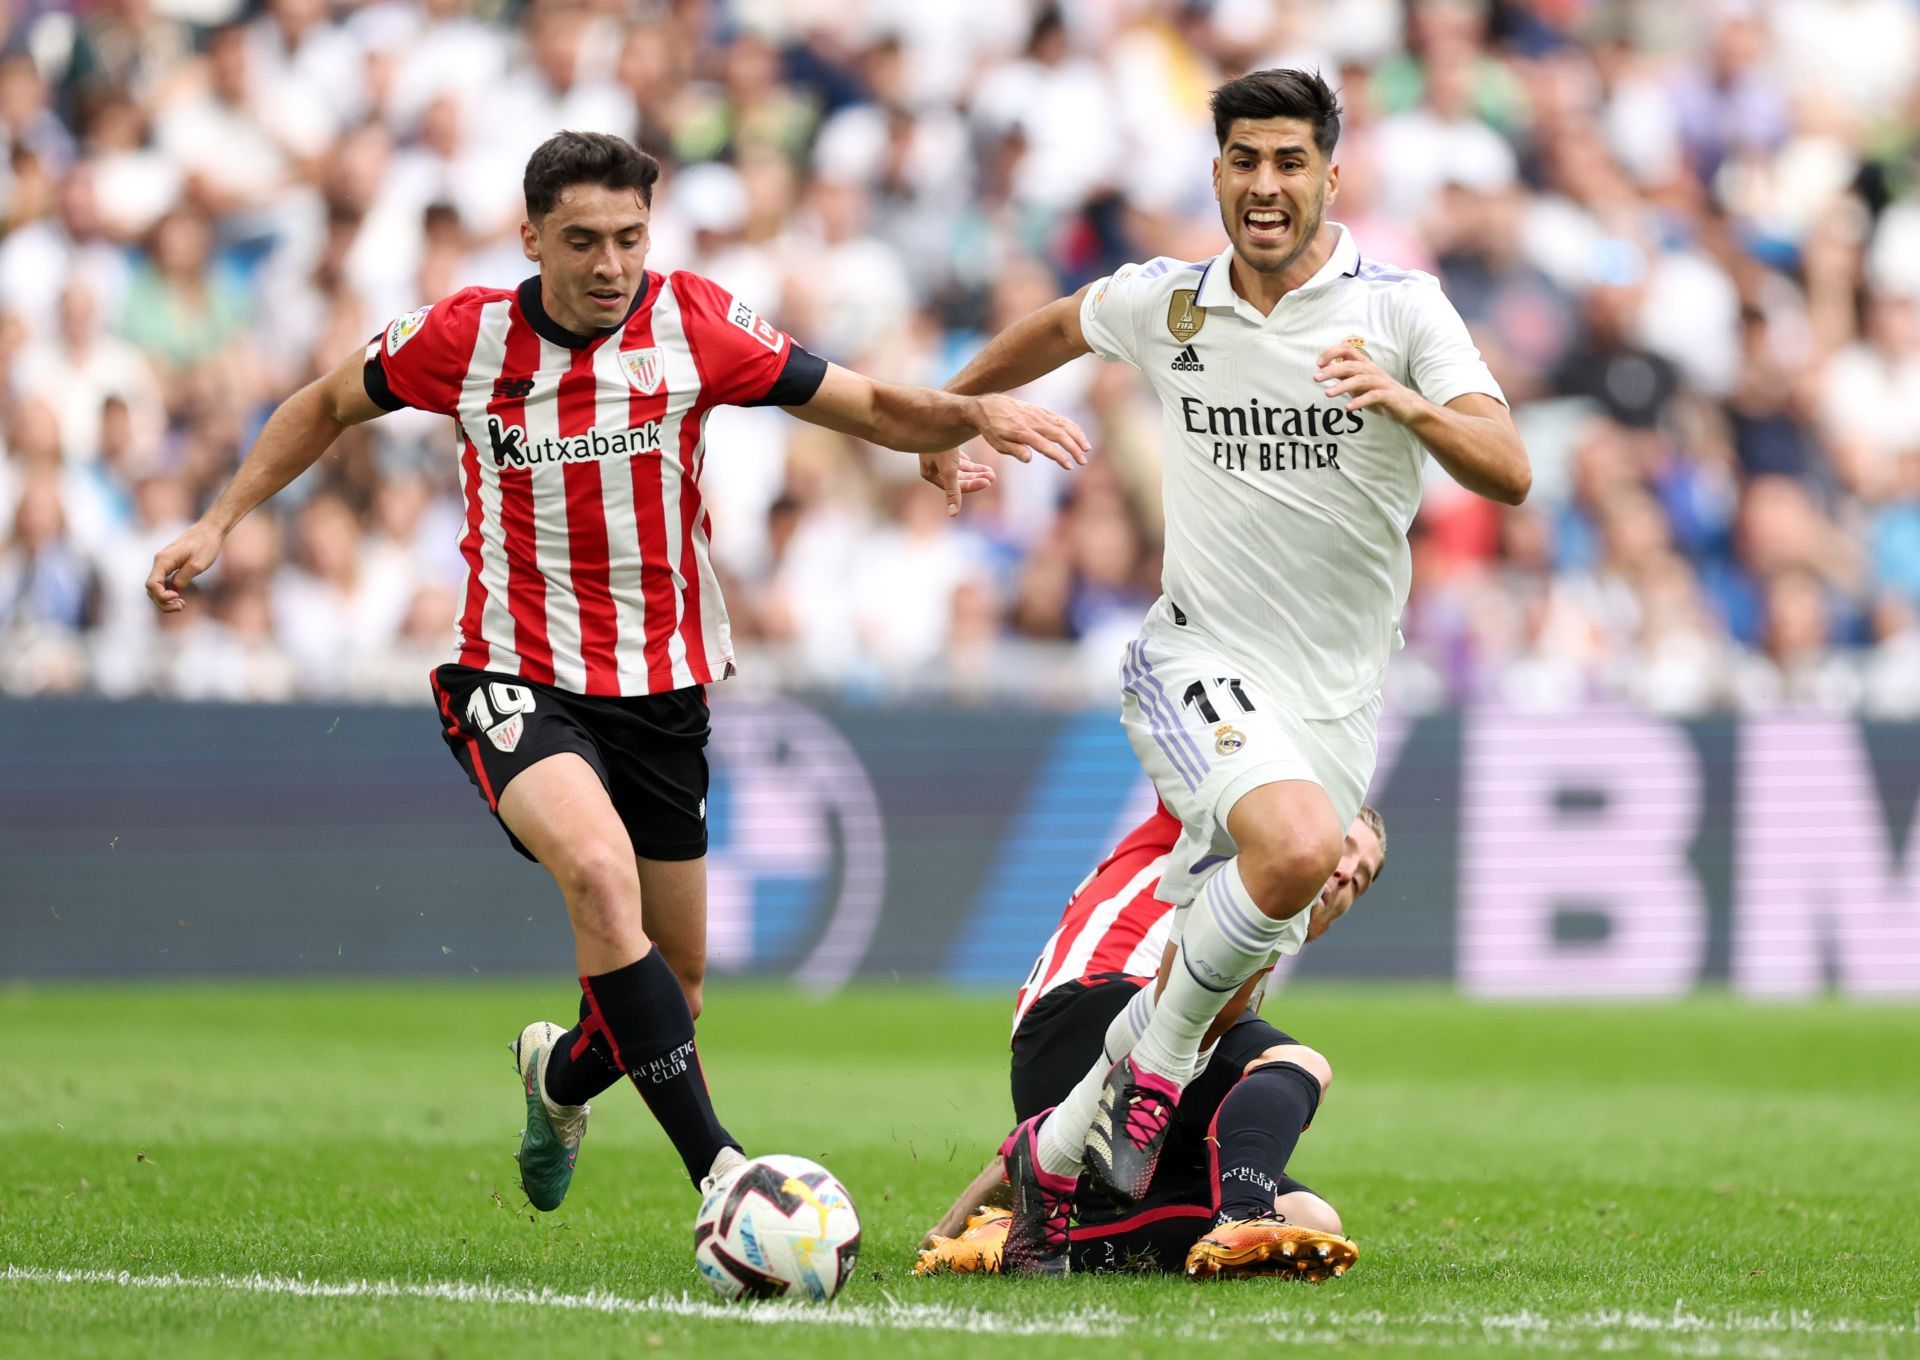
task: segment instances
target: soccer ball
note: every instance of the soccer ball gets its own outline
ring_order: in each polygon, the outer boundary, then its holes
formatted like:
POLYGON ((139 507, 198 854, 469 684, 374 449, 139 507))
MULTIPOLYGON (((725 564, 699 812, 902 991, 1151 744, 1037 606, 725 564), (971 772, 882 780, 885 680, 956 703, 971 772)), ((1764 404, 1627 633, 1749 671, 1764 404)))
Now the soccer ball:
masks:
POLYGON ((851 1275, 858 1257, 861 1226, 850 1196, 837 1179, 814 1162, 792 1155, 772 1155, 752 1159, 715 1184, 704 1196, 695 1225, 695 1260, 698 1271, 726 1299, 792 1297, 821 1301, 832 1299, 851 1275))

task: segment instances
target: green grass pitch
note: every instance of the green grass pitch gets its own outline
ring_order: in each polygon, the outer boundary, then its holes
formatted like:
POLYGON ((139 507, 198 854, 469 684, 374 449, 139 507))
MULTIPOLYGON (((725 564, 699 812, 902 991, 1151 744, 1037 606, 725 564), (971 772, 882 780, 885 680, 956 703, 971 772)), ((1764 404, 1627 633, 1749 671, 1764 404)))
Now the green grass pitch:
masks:
POLYGON ((1278 1345, 1358 1355, 1584 1354, 1799 1357, 1920 1356, 1920 1008, 1747 1006, 1719 996, 1653 1007, 1479 1006, 1434 991, 1290 990, 1270 1001, 1268 1015, 1330 1055, 1337 1083, 1293 1167, 1339 1206, 1364 1254, 1349 1277, 1320 1286, 1108 1276, 1037 1281, 909 1276, 916 1240, 1004 1132, 1006 1000, 899 984, 818 1001, 777 987, 714 986, 701 1045, 722 1115, 752 1149, 819 1158, 851 1187, 866 1227, 858 1279, 833 1306, 721 1307, 691 1269, 692 1191, 630 1088, 602 1098, 566 1208, 536 1217, 520 1201, 511 1160, 521 1109, 505 1044, 528 1018, 567 1015, 567 987, 554 984, 12 988, 0 998, 0 1356, 310 1357, 965 1356, 988 1344, 1027 1357, 1255 1354, 1278 1345))

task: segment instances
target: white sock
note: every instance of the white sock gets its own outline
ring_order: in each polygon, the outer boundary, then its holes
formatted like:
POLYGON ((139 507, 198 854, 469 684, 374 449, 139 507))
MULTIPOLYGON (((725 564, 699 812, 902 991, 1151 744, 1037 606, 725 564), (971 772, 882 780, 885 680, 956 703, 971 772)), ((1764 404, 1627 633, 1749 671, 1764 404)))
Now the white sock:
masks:
POLYGON ((1276 952, 1295 953, 1303 939, 1311 915, 1305 909, 1282 921, 1265 915, 1247 893, 1236 856, 1226 861, 1205 883, 1187 915, 1169 980, 1133 1053, 1137 1065, 1184 1086, 1195 1072, 1201 1038, 1235 991, 1276 952))
POLYGON ((1149 1023, 1156 1003, 1155 985, 1151 982, 1139 989, 1129 1003, 1110 1023, 1103 1042, 1105 1066, 1109 1068, 1130 1053, 1149 1023))
POLYGON ((1050 1174, 1078 1176, 1083 1167, 1084 1145, 1111 1065, 1126 1057, 1149 1023, 1155 1004, 1154 986, 1150 983, 1140 989, 1125 1008, 1111 1021, 1103 1043, 1103 1059, 1090 1068, 1061 1103, 1049 1114, 1040 1129, 1036 1141, 1040 1166, 1050 1174))

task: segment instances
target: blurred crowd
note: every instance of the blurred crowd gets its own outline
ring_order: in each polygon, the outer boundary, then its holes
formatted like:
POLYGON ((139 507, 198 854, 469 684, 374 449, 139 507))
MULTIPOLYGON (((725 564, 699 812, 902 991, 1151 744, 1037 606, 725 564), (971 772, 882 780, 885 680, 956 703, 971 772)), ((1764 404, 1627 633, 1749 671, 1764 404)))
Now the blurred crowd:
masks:
MULTIPOLYGON (((532 146, 563 126, 627 134, 664 160, 650 266, 709 274, 823 355, 882 378, 939 384, 1002 325, 1130 259, 1208 257, 1225 243, 1210 190, 1209 88, 1256 66, 1320 68, 1346 103, 1337 209, 1368 257, 1438 273, 1513 402, 1536 466, 1532 499, 1516 510, 1473 499, 1436 473, 1415 532, 1416 582, 1388 692, 1401 712, 1476 701, 1545 708, 1619 700, 1673 715, 1792 707, 1920 717, 1920 0, 595 0, 13 0, 0 50, 0 691, 243 699, 424 697, 426 668, 451 655, 459 514, 449 422, 406 411, 348 432, 311 474, 238 528, 186 614, 161 618, 142 594, 150 559, 223 485, 272 407, 404 312, 468 284, 512 285, 531 271, 518 246, 520 168, 532 146)), ((865 696, 1110 703, 1121 646, 1158 590, 1158 408, 1132 371, 1085 359, 1028 392, 1083 422, 1100 454, 1083 472, 1015 466, 952 522, 912 460, 757 409, 713 416, 705 485, 746 679, 865 696)))

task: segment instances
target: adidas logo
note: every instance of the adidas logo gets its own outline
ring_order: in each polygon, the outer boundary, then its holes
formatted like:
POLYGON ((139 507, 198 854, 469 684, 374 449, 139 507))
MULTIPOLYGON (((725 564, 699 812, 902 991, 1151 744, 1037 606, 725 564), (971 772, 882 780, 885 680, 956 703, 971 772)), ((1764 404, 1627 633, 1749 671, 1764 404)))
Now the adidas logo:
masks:
POLYGON ((1190 344, 1183 347, 1173 360, 1170 367, 1172 371, 1184 371, 1197 372, 1204 371, 1204 366, 1192 345, 1190 344))

